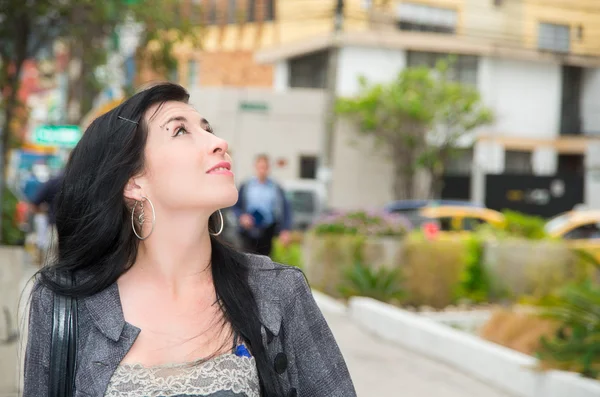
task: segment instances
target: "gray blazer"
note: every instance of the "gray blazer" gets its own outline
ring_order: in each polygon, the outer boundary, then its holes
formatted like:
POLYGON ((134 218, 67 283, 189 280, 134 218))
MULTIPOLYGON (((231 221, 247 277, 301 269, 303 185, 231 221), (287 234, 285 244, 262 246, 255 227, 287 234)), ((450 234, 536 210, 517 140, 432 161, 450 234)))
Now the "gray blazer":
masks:
MULTIPOLYGON (((263 343, 269 358, 280 375, 284 390, 284 396, 317 397, 355 397, 356 393, 344 360, 324 317, 315 302, 303 273, 298 269, 273 263, 268 257, 247 255, 251 265, 250 282, 258 302, 262 325, 263 343)), ((94 396, 103 397, 113 373, 140 333, 140 329, 126 322, 123 315, 118 289, 116 283, 103 291, 80 301, 78 312, 78 349, 75 397, 94 396)), ((28 339, 24 367, 24 397, 45 397, 48 392, 49 356, 51 340, 53 293, 45 287, 34 288, 31 301, 28 339)))

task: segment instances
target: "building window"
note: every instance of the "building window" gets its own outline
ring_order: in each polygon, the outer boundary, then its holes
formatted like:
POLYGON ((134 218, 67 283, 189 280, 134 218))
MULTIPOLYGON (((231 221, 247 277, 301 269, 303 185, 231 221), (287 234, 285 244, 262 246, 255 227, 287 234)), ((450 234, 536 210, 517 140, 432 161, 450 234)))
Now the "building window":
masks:
POLYGON ((296 58, 289 59, 289 84, 291 88, 326 88, 326 77, 329 52, 327 51, 323 51, 296 58))
POLYGON ((196 61, 194 60, 189 60, 188 63, 188 87, 192 88, 198 85, 198 81, 197 76, 198 66, 196 61))
POLYGON ((265 0, 265 9, 264 20, 267 21, 271 21, 275 20, 276 15, 274 14, 276 13, 275 8, 275 0, 265 0))
POLYGON ((463 149, 457 149, 450 157, 444 165, 444 173, 447 175, 459 176, 470 175, 471 173, 473 162, 473 148, 465 148, 463 149))
POLYGON ((547 23, 539 23, 538 40, 538 49, 543 50, 566 53, 570 51, 570 27, 567 25, 562 25, 547 23))
POLYGON ((584 160, 584 156, 579 154, 559 154, 558 159, 558 173, 583 174, 585 170, 584 160))
POLYGON ((227 20, 229 24, 233 24, 237 22, 237 1, 235 0, 228 0, 227 16, 227 20))
POLYGON ((300 159, 300 175, 299 175, 301 179, 316 179, 317 175, 317 156, 301 156, 300 159))
POLYGON ((251 22, 255 22, 256 20, 256 0, 246 0, 247 7, 246 20, 246 21, 251 22))
POLYGON ((206 0, 207 14, 207 24, 211 25, 213 24, 217 24, 218 20, 218 9, 217 0, 206 0))
MULTIPOLYGON (((464 55, 456 55, 449 71, 449 76, 453 81, 457 81, 464 84, 477 85, 478 58, 476 56, 464 55)), ((449 59, 451 54, 410 51, 407 52, 407 66, 409 67, 424 66, 434 68, 439 61, 449 59)))
POLYGON ((510 174, 533 174, 532 161, 532 153, 529 151, 525 151, 505 150, 505 173, 510 174))
POLYGON ((457 25, 457 13, 455 10, 412 3, 404 2, 398 5, 397 10, 398 21, 397 25, 399 29, 409 31, 433 32, 438 33, 455 34, 457 25))

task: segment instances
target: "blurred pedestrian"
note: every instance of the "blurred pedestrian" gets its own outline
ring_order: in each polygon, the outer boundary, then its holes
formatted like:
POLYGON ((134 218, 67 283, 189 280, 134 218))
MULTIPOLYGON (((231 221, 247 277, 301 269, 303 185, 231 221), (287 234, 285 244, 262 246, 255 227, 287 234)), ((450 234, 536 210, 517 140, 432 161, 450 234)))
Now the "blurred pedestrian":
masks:
POLYGON ((30 301, 28 340, 25 357, 23 397, 108 396, 229 396, 250 397, 303 396, 356 397, 344 359, 300 269, 276 264, 267 257, 239 253, 220 241, 224 221, 219 210, 233 206, 238 198, 227 142, 215 135, 209 123, 188 103, 189 95, 179 84, 161 83, 142 91, 92 122, 73 151, 64 172, 63 183, 56 202, 55 215, 60 244, 57 260, 39 271, 30 301))
POLYGON ((239 232, 243 247, 246 251, 269 256, 272 250, 273 240, 277 235, 284 246, 289 243, 292 220, 292 213, 291 206, 282 187, 270 177, 270 164, 269 157, 265 154, 259 154, 255 160, 255 176, 242 184, 239 190, 239 198, 233 209, 239 221, 239 232))
POLYGON ((55 208, 55 200, 60 189, 63 179, 62 172, 51 178, 41 186, 31 201, 35 231, 38 249, 41 256, 39 259, 43 262, 50 261, 56 250, 57 238, 55 208))

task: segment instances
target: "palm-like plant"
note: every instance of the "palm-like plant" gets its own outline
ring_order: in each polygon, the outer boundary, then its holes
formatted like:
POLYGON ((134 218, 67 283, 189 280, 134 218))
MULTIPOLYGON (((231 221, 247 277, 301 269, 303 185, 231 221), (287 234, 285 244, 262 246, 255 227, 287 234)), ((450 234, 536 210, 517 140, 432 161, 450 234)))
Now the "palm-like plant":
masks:
POLYGON ((356 261, 355 264, 344 272, 344 280, 338 289, 342 296, 346 298, 354 296, 361 296, 370 297, 384 302, 388 302, 395 299, 402 299, 405 294, 401 286, 399 269, 389 269, 382 267, 375 269, 365 265, 360 261, 356 261))
POLYGON ((590 281, 566 287, 553 299, 547 303, 543 309, 543 316, 557 321, 561 326, 553 338, 541 337, 541 348, 537 356, 551 366, 557 367, 561 369, 580 372, 584 377, 598 378, 600 374, 600 286, 590 281))

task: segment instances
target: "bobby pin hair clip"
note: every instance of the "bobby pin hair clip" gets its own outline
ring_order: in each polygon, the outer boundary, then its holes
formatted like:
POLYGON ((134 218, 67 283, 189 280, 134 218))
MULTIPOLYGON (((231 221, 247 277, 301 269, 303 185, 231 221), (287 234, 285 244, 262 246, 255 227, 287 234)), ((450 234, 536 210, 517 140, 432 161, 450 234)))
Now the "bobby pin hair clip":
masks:
POLYGON ((136 125, 138 125, 138 122, 125 118, 121 116, 118 116, 119 119, 132 123, 136 125))

